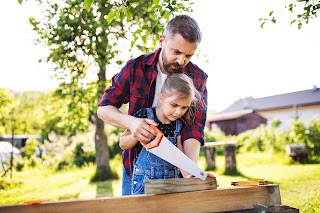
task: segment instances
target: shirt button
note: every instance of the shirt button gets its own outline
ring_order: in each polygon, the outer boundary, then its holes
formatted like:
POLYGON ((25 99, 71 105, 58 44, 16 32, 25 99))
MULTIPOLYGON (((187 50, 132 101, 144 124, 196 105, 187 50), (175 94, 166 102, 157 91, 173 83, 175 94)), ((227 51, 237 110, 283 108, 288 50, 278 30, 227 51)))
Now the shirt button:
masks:
POLYGON ((139 169, 136 169, 136 171, 139 171, 139 169))
POLYGON ((133 184, 137 184, 136 180, 135 182, 134 180, 133 184))

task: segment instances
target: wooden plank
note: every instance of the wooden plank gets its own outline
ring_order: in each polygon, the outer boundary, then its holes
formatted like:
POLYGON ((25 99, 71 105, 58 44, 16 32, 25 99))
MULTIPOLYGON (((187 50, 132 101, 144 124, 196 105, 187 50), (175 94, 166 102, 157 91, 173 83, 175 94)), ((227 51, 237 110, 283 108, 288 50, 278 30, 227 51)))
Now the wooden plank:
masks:
POLYGON ((205 142, 203 147, 213 147, 222 145, 223 146, 236 145, 237 141, 238 140, 232 140, 230 141, 225 141, 209 142, 205 142))
POLYGON ((279 186, 274 184, 263 186, 251 186, 224 188, 213 190, 207 190, 190 192, 166 194, 154 195, 141 195, 117 197, 111 197, 81 200, 75 200, 55 202, 51 202, 32 205, 22 205, 24 204, 14 205, 0 206, 0 213, 59 213, 63 212, 74 213, 102 213, 106 212, 111 213, 134 213, 147 212, 186 213, 211 212, 232 211, 249 209, 253 209, 255 204, 259 203, 259 204, 267 206, 281 205, 279 186))
POLYGON ((268 185, 268 180, 262 179, 256 179, 256 180, 240 181, 231 182, 231 185, 234 186, 251 186, 264 185, 268 185))
POLYGON ((211 178, 207 177, 205 181, 203 181, 198 178, 190 178, 168 179, 146 180, 145 181, 145 194, 157 194, 172 193, 185 192, 192 191, 209 190, 216 189, 217 185, 216 178, 211 178))

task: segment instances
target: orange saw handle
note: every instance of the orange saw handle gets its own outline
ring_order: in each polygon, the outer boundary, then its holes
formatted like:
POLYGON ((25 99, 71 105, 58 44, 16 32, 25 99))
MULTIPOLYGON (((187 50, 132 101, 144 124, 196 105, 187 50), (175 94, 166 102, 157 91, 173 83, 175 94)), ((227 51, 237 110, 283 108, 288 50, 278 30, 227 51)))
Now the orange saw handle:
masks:
POLYGON ((141 145, 148 150, 149 149, 159 146, 160 142, 161 142, 162 138, 164 135, 156 126, 150 125, 156 133, 156 135, 155 139, 150 142, 151 143, 146 144, 146 142, 140 141, 141 145))

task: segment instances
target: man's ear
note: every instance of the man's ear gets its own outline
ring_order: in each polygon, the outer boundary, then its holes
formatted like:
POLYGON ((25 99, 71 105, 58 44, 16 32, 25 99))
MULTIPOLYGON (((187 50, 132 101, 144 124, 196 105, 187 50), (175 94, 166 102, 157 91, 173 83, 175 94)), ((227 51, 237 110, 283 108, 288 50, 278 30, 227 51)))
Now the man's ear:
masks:
POLYGON ((165 40, 164 36, 162 34, 159 38, 159 46, 161 49, 165 40))

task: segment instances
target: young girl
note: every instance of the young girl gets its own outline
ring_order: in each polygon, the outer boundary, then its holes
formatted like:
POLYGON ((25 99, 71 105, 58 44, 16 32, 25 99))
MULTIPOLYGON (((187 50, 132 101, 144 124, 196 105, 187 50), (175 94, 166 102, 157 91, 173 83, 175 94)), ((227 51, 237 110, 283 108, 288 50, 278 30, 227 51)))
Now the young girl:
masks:
MULTIPOLYGON (((195 88, 192 79, 186 75, 181 73, 174 73, 167 77, 161 90, 158 94, 159 104, 156 108, 141 108, 134 116, 141 118, 148 118, 154 120, 158 124, 157 128, 162 131, 167 138, 183 152, 183 147, 181 142, 180 133, 183 124, 187 124, 191 125, 193 122, 195 112, 193 108, 201 106, 202 102, 198 102, 202 99, 199 93, 195 88)), ((119 146, 124 150, 129 149, 136 146, 134 156, 134 163, 131 194, 144 194, 144 179, 158 179, 179 178, 180 172, 178 168, 149 152, 138 143, 137 139, 131 134, 129 130, 125 130, 123 134, 120 137, 119 146)), ((189 175, 187 172, 181 171, 182 175, 185 177, 189 175)))

